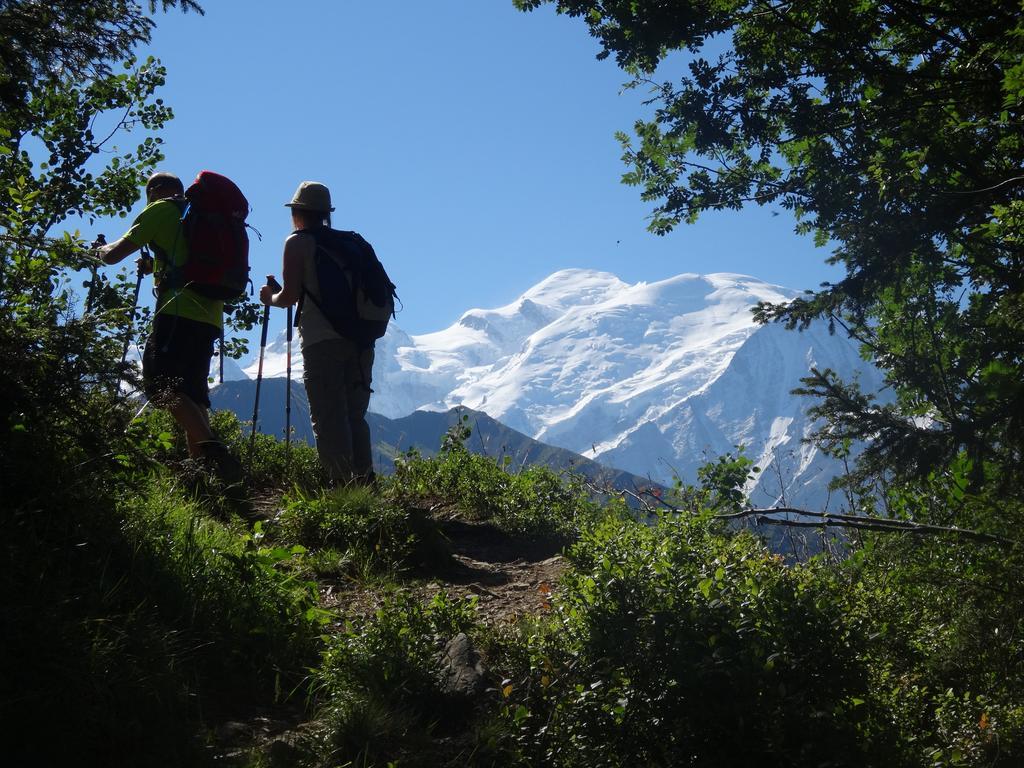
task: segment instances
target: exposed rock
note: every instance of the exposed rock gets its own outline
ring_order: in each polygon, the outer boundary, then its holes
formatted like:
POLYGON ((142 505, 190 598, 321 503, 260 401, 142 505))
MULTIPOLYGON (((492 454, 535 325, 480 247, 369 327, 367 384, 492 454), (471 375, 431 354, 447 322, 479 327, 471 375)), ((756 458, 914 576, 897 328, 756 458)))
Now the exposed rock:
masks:
POLYGON ((481 693, 485 686, 484 676, 486 672, 479 655, 473 647, 466 634, 460 633, 449 641, 439 656, 440 687, 446 694, 469 698, 481 693))
POLYGON ((270 742, 266 749, 266 753, 272 766, 292 766, 296 764, 298 759, 302 753, 297 747, 294 742, 294 738, 287 736, 281 736, 270 742))

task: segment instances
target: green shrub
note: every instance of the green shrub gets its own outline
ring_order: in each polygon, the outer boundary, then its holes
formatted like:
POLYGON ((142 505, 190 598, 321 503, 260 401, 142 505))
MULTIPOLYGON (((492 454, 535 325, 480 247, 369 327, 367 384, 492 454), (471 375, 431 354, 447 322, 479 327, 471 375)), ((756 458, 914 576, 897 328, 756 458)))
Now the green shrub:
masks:
POLYGON ((126 538, 135 552, 131 576, 132 588, 151 596, 172 624, 187 629, 217 645, 217 653, 210 660, 212 668, 222 672, 234 670, 263 674, 273 670, 301 670, 302 660, 313 654, 322 617, 315 585, 298 577, 303 548, 264 546, 263 524, 257 523, 251 532, 239 536, 176 494, 172 484, 154 482, 148 495, 127 497, 122 505, 126 538))
POLYGON ((1024 562, 1019 551, 941 538, 872 536, 843 564, 842 573, 849 582, 849 621, 872 640, 865 651, 875 709, 899 725, 899 746, 902 765, 1016 766, 1024 761, 1024 562))
POLYGON ((196 763, 194 682, 191 664, 200 642, 167 622, 157 603, 131 582, 133 550, 122 537, 117 518, 86 504, 79 496, 77 505, 7 518, 0 546, 5 565, 0 571, 4 629, 0 634, 0 720, 5 726, 5 761, 12 765, 126 765, 176 766, 196 763))
POLYGON ((406 503, 428 500, 452 505, 470 519, 491 522, 509 533, 534 537, 550 537, 568 540, 574 538, 581 521, 594 513, 595 507, 578 478, 561 477, 547 468, 535 466, 514 474, 508 471, 509 458, 500 461, 468 452, 460 441, 448 439, 439 457, 425 459, 413 452, 396 462, 396 471, 391 487, 395 496, 406 503))
MULTIPOLYGON (((211 428, 216 438, 225 443, 231 453, 243 466, 247 491, 258 494, 273 489, 299 488, 310 491, 323 486, 323 477, 316 449, 302 442, 293 442, 289 448, 275 436, 257 433, 252 441, 246 425, 231 411, 216 411, 211 414, 211 428)), ((183 431, 167 411, 147 406, 131 424, 129 432, 148 457, 165 465, 181 469, 187 468, 189 455, 183 431)), ((220 491, 212 488, 213 496, 220 491)))
POLYGON ((612 517, 587 528, 569 554, 577 570, 567 573, 553 620, 536 625, 520 643, 528 652, 510 652, 503 712, 511 728, 518 732, 525 756, 536 764, 567 766, 680 765, 863 765, 866 748, 856 726, 867 688, 866 671, 858 659, 859 639, 844 626, 841 604, 812 566, 789 567, 750 536, 711 533, 706 522, 664 517, 648 526, 612 517))
POLYGON ((0 573, 0 589, 5 595, 5 631, 0 634, 0 718, 17 738, 8 743, 8 753, 21 764, 63 764, 86 758, 86 764, 186 765, 199 763, 197 733, 207 712, 221 697, 267 702, 296 688, 303 680, 320 647, 319 635, 325 618, 314 585, 299 578, 303 548, 268 546, 261 528, 239 535, 237 523, 228 528, 183 494, 178 481, 155 466, 137 472, 116 462, 104 468, 106 479, 65 490, 65 505, 10 515, 1 546, 6 566, 0 573), (109 490, 118 474, 125 479, 120 495, 109 490))

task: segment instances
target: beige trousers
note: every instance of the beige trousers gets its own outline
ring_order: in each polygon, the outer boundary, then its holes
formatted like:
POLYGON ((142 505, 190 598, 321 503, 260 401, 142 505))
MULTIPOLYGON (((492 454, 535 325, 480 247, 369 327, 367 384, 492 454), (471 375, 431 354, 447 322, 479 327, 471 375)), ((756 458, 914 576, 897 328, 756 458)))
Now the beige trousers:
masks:
POLYGON ((317 342, 303 348, 304 382, 309 403, 312 426, 321 463, 333 484, 344 484, 358 478, 367 478, 372 472, 372 461, 370 431, 365 417, 370 398, 374 349, 360 350, 349 340, 340 338, 317 342))

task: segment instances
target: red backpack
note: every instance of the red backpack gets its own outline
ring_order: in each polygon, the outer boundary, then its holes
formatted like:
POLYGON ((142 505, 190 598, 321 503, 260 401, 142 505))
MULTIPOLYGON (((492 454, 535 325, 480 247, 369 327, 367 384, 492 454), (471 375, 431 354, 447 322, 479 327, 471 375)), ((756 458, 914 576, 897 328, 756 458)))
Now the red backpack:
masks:
POLYGON ((237 186, 228 177, 203 169, 185 192, 186 203, 182 215, 182 231, 188 245, 188 257, 184 264, 170 271, 171 284, 185 286, 207 297, 229 301, 242 295, 249 280, 248 239, 245 220, 249 211, 248 202, 237 186))

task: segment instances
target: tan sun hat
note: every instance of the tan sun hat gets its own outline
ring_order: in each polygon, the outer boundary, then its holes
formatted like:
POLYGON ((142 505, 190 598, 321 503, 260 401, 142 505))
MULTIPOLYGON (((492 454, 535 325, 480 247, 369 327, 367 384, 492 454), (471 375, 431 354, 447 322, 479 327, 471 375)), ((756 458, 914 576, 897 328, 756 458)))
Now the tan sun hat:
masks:
POLYGON ((284 205, 287 207, 318 212, 329 212, 333 211, 329 189, 321 183, 312 181, 302 181, 290 202, 284 205))

